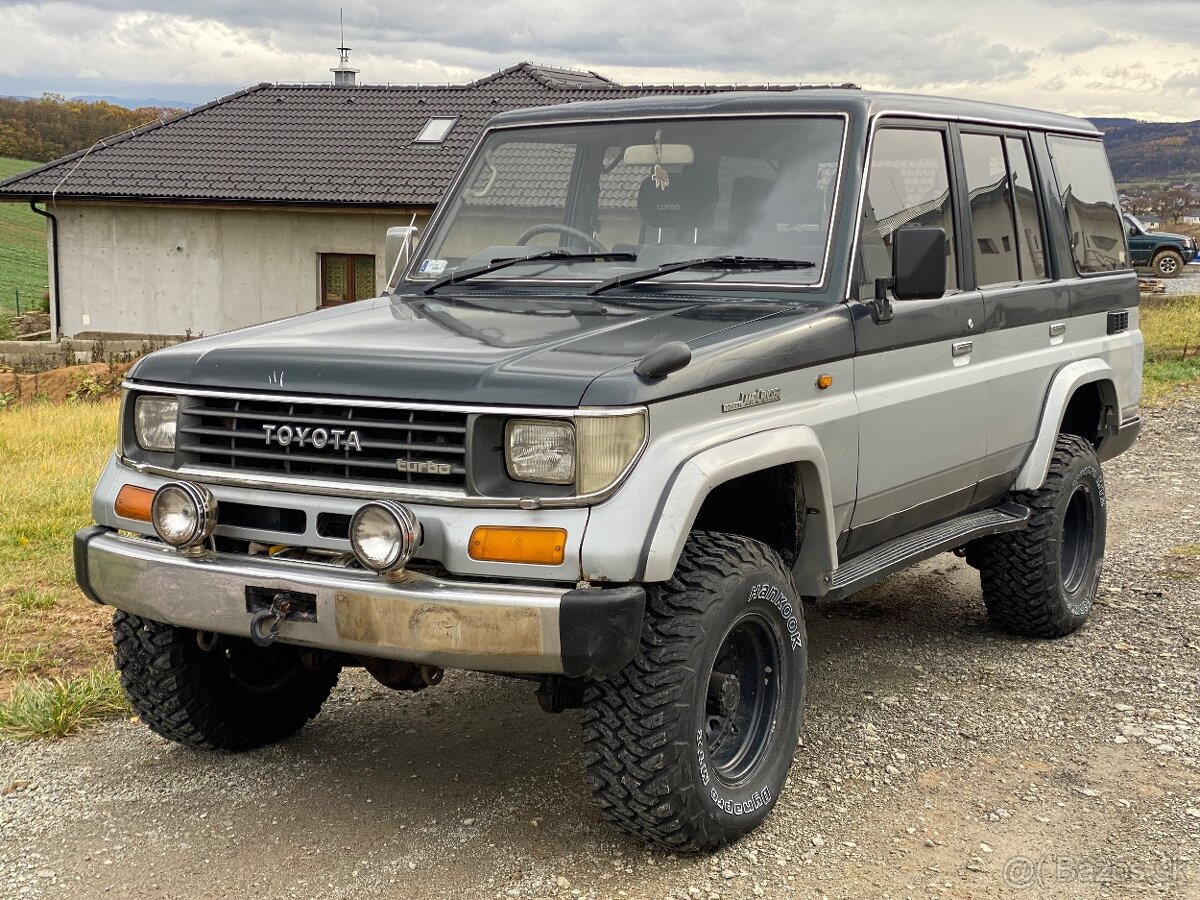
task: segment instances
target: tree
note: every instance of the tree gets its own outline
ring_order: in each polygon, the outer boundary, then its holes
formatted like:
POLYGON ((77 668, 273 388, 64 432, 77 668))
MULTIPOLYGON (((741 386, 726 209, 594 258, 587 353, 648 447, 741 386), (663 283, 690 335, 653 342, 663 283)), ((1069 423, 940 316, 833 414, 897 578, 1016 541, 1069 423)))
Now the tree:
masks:
POLYGON ((48 161, 92 146, 103 139, 154 121, 162 116, 174 114, 179 111, 147 107, 131 110, 102 101, 88 102, 66 99, 60 95, 47 93, 40 98, 22 101, 0 98, 0 155, 40 161, 48 161))

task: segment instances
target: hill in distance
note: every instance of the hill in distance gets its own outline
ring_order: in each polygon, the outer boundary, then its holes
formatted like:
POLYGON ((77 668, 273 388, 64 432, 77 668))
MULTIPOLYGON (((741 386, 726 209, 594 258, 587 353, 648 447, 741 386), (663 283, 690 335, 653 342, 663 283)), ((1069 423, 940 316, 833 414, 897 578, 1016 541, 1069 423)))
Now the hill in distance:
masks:
POLYGON ((1200 172, 1200 120, 1183 123, 1153 123, 1121 118, 1092 118, 1091 122, 1104 132, 1104 142, 1113 170, 1114 180, 1119 183, 1146 181, 1169 181, 1200 172))

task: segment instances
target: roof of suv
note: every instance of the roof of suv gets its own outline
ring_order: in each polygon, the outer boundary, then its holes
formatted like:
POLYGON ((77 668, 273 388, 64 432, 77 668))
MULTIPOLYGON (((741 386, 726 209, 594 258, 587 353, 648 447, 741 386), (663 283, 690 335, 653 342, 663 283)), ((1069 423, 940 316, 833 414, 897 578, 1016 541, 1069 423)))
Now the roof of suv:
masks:
POLYGON ((745 92, 690 96, 675 95, 582 102, 501 113, 492 119, 491 126, 504 126, 644 116, 654 116, 807 112, 844 112, 864 118, 887 114, 1009 125, 1052 131, 1070 132, 1100 137, 1102 132, 1085 119, 1054 113, 994 103, 922 95, 834 89, 768 92, 745 92))

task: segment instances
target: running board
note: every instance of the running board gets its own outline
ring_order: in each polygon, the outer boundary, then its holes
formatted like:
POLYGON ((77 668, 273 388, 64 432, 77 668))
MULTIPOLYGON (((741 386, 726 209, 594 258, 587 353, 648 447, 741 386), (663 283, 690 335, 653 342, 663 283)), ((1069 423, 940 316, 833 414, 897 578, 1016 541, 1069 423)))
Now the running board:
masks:
POLYGON ((1032 514, 1028 508, 1012 502, 1006 502, 997 507, 969 514, 901 536, 846 561, 834 573, 829 591, 819 601, 838 600, 863 589, 915 563, 946 551, 956 549, 977 538, 1024 528, 1032 514))

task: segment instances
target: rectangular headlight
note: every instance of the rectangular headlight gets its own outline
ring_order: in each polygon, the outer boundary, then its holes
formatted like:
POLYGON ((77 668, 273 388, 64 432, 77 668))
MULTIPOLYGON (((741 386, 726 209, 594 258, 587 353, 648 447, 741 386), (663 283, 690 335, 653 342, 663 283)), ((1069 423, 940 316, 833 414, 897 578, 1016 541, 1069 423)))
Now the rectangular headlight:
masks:
POLYGON ((625 415, 583 416, 577 419, 578 464, 577 489, 578 494, 588 494, 603 490, 613 484, 632 462, 644 443, 646 430, 645 413, 637 412, 625 415))
POLYGON ((135 406, 135 432, 138 443, 144 450, 164 452, 171 452, 175 451, 178 404, 177 398, 149 395, 136 397, 135 406))
POLYGON ((528 419, 513 419, 506 424, 506 462, 509 475, 513 480, 554 484, 572 484, 575 480, 575 432, 570 422, 528 419))

